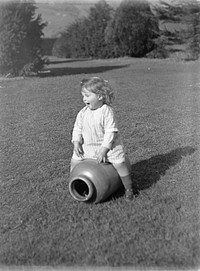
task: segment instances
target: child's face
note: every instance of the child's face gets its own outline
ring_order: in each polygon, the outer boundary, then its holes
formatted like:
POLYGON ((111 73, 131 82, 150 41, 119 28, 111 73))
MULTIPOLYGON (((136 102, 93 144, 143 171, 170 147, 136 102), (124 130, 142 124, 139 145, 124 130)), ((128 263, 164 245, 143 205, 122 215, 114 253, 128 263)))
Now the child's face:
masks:
POLYGON ((89 109, 94 110, 102 106, 103 102, 102 96, 99 95, 89 91, 85 88, 83 88, 81 92, 81 93, 83 97, 83 101, 89 109))

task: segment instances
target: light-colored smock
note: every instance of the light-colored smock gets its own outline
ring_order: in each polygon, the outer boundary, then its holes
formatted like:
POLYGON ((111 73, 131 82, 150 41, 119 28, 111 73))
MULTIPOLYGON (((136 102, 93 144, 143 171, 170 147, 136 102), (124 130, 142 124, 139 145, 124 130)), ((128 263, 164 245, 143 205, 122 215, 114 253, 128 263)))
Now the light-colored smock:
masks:
MULTIPOLYGON (((125 161, 125 155, 122 142, 121 143, 120 135, 118 130, 114 113, 112 107, 105 104, 103 106, 95 110, 90 110, 87 106, 82 109, 78 114, 75 122, 72 134, 72 142, 77 141, 81 143, 83 148, 84 154, 83 159, 95 159, 98 153, 101 146, 108 148, 109 150, 107 154, 107 161, 111 163, 120 163, 125 161), (115 134, 114 141, 110 136, 112 132, 116 132, 115 134)), ((82 158, 78 157, 74 151, 72 158, 78 160, 82 160, 82 158)))

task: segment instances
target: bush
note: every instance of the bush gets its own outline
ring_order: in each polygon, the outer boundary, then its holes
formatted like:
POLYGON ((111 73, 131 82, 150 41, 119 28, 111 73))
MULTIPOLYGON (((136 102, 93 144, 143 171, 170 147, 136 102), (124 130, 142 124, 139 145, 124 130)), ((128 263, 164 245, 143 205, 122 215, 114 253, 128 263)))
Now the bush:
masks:
POLYGON ((43 67, 44 63, 46 64, 48 63, 48 59, 46 58, 35 58, 33 61, 33 62, 25 64, 23 68, 20 70, 19 75, 22 76, 30 76, 37 75, 38 71, 43 67))

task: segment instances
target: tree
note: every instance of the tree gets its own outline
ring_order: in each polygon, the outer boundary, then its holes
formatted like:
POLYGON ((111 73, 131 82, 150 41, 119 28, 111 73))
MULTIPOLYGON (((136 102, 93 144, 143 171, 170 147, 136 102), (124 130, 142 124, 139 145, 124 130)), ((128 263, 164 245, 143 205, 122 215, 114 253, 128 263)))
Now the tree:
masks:
POLYGON ((62 33, 60 37, 56 39, 53 45, 52 51, 52 55, 58 57, 69 58, 71 57, 71 53, 70 49, 71 47, 70 38, 69 40, 66 33, 62 33))
POLYGON ((172 51, 175 46, 183 44, 185 45, 186 49, 184 49, 185 59, 192 59, 194 60, 199 58, 200 50, 200 3, 195 0, 186 1, 182 0, 175 3, 177 4, 171 4, 167 2, 162 1, 160 6, 156 8, 156 11, 159 19, 165 27, 160 29, 160 33, 159 37, 156 42, 158 46, 158 50, 162 51, 166 55, 168 55, 167 51, 172 51), (173 28, 167 27, 169 25, 173 25, 173 28), (165 42, 160 43, 161 40, 165 42))
POLYGON ((189 58, 192 60, 196 60, 199 58, 200 52, 200 4, 198 1, 194 0, 190 2, 186 2, 185 9, 184 13, 186 14, 184 21, 187 25, 188 26, 185 32, 185 40, 187 40, 187 48, 190 53, 190 54, 189 58))
POLYGON ((66 50, 66 55, 70 55, 72 57, 93 57, 98 58, 117 57, 126 55, 130 56, 139 57, 144 56, 147 52, 151 51, 154 46, 154 41, 158 28, 158 21, 151 11, 149 4, 146 0, 124 1, 116 11, 116 12, 103 0, 95 4, 90 10, 88 17, 79 20, 72 24, 62 35, 62 36, 56 44, 56 51, 58 52, 66 50))
POLYGON ((109 44, 115 44, 114 51, 117 55, 126 55, 134 57, 140 57, 151 51, 154 46, 154 42, 153 41, 156 35, 158 28, 158 21, 151 11, 150 7, 147 1, 142 1, 138 0, 132 1, 123 1, 116 11, 113 19, 106 31, 106 39, 109 44))
POLYGON ((107 49, 105 39, 105 30, 109 21, 111 17, 112 8, 103 0, 94 5, 90 10, 87 18, 84 17, 79 19, 73 23, 68 27, 66 31, 64 31, 59 39, 59 42, 55 42, 54 54, 62 54, 65 52, 65 56, 76 57, 88 57, 103 58, 107 56, 107 49))
POLYGON ((111 19, 112 8, 103 0, 101 0, 93 7, 90 10, 90 12, 88 18, 88 22, 87 33, 88 41, 90 56, 95 57, 106 57, 107 53, 106 43, 105 38, 105 30, 108 24, 111 19))
POLYGON ((42 37, 43 33, 41 32, 46 25, 46 23, 42 23, 41 15, 38 15, 35 19, 35 12, 36 8, 35 4, 31 1, 25 0, 16 0, 15 2, 11 1, 1 4, 0 9, 0 67, 1 73, 10 73, 15 76, 24 73, 37 70, 43 66, 44 62, 41 49, 42 37))

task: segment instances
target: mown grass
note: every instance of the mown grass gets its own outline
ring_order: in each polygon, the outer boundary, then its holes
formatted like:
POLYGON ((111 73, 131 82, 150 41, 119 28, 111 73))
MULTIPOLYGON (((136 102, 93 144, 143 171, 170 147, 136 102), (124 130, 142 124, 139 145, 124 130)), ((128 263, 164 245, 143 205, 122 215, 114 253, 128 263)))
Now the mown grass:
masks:
POLYGON ((199 264, 199 124, 200 62, 179 63, 157 60, 133 59, 125 58, 116 60, 68 62, 47 67, 55 70, 47 77, 8 81, 1 82, 0 97, 1 158, 0 221, 0 263, 5 266, 17 266, 21 265, 90 267, 111 266, 142 268, 197 268, 199 264), (118 117, 119 126, 132 166, 133 175, 140 190, 139 196, 132 202, 126 203, 122 190, 105 202, 100 204, 88 204, 74 201, 68 190, 69 165, 72 152, 71 133, 76 114, 83 105, 79 91, 79 83, 81 79, 93 75, 99 75, 110 81, 116 92, 114 107, 118 117))

